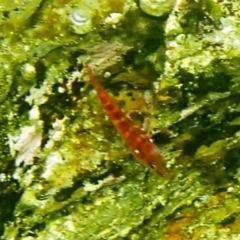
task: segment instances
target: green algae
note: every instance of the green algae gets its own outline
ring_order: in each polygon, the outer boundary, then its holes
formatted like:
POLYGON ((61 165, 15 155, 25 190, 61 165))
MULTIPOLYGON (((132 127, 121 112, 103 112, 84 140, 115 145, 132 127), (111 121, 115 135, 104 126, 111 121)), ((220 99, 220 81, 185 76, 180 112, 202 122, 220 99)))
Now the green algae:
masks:
POLYGON ((144 14, 134 1, 69 1, 57 0, 53 1, 26 1, 22 5, 17 1, 11 6, 1 3, 1 33, 0 104, 1 137, 0 154, 1 158, 0 187, 1 224, 0 231, 3 239, 169 239, 210 239, 217 238, 232 239, 239 234, 239 209, 238 205, 240 173, 239 168, 239 36, 239 7, 237 1, 220 2, 209 0, 197 2, 178 0, 166 17, 154 17, 144 14), (100 82, 119 102, 127 114, 154 134, 153 138, 161 150, 170 172, 167 178, 156 176, 145 169, 127 153, 121 139, 105 115, 84 71, 87 64, 91 65, 100 82), (89 24, 83 33, 73 26, 71 14, 82 6, 89 7, 89 24))

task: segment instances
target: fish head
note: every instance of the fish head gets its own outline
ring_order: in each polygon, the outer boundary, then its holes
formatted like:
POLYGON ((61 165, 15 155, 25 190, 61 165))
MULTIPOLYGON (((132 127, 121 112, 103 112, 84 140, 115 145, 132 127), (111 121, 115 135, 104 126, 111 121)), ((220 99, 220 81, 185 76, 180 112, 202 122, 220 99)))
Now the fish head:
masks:
POLYGON ((165 164, 164 160, 157 147, 153 148, 149 152, 147 156, 146 163, 147 163, 147 167, 154 171, 155 172, 159 175, 161 176, 165 176, 166 175, 168 171, 165 164))

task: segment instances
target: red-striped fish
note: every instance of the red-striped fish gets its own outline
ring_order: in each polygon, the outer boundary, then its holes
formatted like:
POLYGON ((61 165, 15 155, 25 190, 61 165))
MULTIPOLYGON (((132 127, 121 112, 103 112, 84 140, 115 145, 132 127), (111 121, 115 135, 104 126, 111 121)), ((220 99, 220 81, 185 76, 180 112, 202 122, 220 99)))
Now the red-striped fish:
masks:
POLYGON ((163 158, 160 153, 157 147, 153 142, 153 141, 146 133, 133 123, 131 119, 127 117, 125 113, 123 112, 115 101, 98 83, 94 75, 90 66, 88 66, 87 69, 89 77, 96 91, 107 114, 117 130, 126 143, 129 147, 132 153, 136 158, 141 163, 145 166, 151 169, 158 174, 164 176, 167 172, 167 170, 163 158))

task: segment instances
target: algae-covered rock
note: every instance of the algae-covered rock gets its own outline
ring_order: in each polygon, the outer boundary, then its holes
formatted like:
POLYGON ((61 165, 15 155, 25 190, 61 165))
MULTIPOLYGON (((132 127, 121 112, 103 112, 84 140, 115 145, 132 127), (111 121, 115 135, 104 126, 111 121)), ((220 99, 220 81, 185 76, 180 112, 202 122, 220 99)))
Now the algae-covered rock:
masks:
POLYGON ((239 93, 240 87, 239 60, 240 44, 239 25, 240 7, 236 1, 185 1, 108 1, 45 0, 41 1, 13 1, 10 6, 6 0, 0 3, 1 20, 0 77, 0 158, 0 239, 54 239, 87 239, 91 240, 110 239, 159 240, 184 239, 238 239, 240 213, 238 205, 239 200, 240 164, 239 93), (166 178, 156 175, 144 168, 132 157, 103 110, 86 73, 86 65, 91 66, 100 85, 115 98, 119 105, 134 122, 146 130, 160 150, 168 170, 166 178))
POLYGON ((139 0, 140 8, 146 13, 152 16, 154 16, 159 17, 164 15, 170 13, 174 5, 175 1, 176 0, 139 0))

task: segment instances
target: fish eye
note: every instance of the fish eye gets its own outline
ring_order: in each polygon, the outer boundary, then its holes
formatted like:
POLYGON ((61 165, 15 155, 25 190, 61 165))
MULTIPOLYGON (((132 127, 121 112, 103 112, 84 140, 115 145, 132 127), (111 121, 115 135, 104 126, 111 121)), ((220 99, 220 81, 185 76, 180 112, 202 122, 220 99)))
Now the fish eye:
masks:
POLYGON ((151 169, 155 169, 155 165, 153 164, 151 165, 150 166, 151 169))

